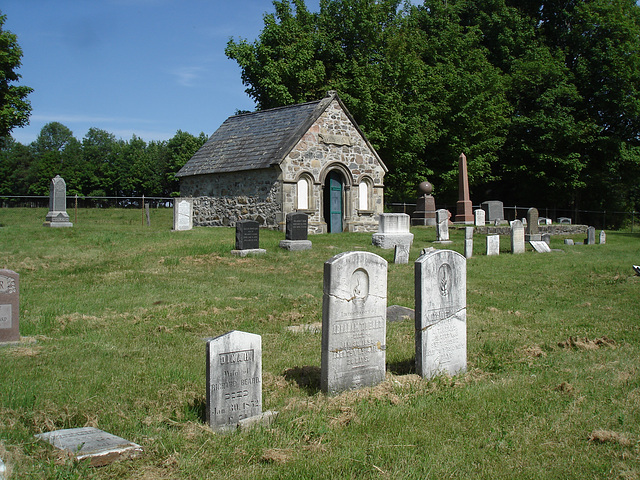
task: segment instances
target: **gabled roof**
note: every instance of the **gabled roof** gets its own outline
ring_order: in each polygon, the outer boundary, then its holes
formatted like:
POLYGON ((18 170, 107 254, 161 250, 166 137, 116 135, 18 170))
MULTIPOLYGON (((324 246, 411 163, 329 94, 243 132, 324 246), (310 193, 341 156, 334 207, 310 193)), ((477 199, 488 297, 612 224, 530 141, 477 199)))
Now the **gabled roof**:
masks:
POLYGON ((328 96, 318 101, 282 107, 229 117, 208 140, 178 172, 175 176, 179 177, 206 174, 232 172, 267 168, 279 164, 330 104, 337 98, 345 113, 358 129, 357 125, 335 93, 331 91, 328 96))

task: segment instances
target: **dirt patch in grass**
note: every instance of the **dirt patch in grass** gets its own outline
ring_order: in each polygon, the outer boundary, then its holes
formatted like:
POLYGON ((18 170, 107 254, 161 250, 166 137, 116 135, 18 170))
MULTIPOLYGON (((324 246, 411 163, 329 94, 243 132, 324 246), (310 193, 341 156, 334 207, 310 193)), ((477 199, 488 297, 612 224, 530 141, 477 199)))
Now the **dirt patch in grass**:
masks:
POLYGON ((596 443, 613 443, 618 444, 624 446, 630 446, 634 443, 631 438, 625 434, 622 434, 614 431, 606 430, 594 430, 589 436, 588 441, 596 443))
POLYGON ((591 340, 585 337, 582 338, 578 337, 570 337, 566 340, 558 343, 558 346, 562 348, 574 349, 589 350, 594 350, 598 349, 602 347, 615 347, 616 345, 615 341, 605 336, 591 340))
POLYGON ((523 361, 525 361, 546 356, 546 352, 544 352, 540 346, 536 344, 532 344, 534 345, 524 346, 516 349, 516 353, 519 353, 522 358, 523 356, 523 361))
POLYGON ((562 382, 562 383, 555 387, 555 390, 559 392, 565 393, 569 393, 573 392, 574 388, 572 385, 567 382, 562 382))
POLYGON ((266 463, 283 464, 287 463, 292 459, 294 455, 294 451, 291 449, 283 449, 271 448, 264 451, 261 457, 261 461, 266 463))
POLYGON ((42 349, 42 346, 19 346, 17 347, 11 348, 7 350, 7 354, 13 357, 35 357, 39 355, 42 349))

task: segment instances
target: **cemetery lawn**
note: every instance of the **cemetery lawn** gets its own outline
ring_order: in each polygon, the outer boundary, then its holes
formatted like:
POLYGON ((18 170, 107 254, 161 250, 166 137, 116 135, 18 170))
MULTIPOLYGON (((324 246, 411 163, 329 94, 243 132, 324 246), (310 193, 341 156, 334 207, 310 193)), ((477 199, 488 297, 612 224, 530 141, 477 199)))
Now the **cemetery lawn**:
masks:
MULTIPOLYGON (((562 237, 552 237, 551 247, 564 252, 509 254, 509 238, 501 237, 501 255, 487 258, 483 236, 475 236, 475 256, 467 262, 468 371, 464 375, 427 381, 414 374, 414 323, 409 320, 387 324, 387 381, 374 387, 328 397, 319 391, 321 334, 313 329, 295 333, 286 327, 321 323, 323 262, 342 251, 367 250, 388 260, 388 303, 414 308, 414 263, 421 249, 436 239, 434 227, 417 227, 409 265, 393 265, 393 251, 372 247, 370 234, 311 235, 313 250, 294 253, 277 248, 284 233, 261 230, 261 247, 268 251, 263 257, 233 257, 234 228, 201 228, 173 233, 171 209, 151 210, 151 227, 143 226, 141 210, 89 210, 69 211, 74 228, 43 228, 46 209, 0 209, 0 266, 20 273, 20 330, 24 343, 0 348, 0 456, 14 478, 100 479, 395 478, 508 478, 527 479, 640 478, 640 277, 634 276, 631 265, 640 263, 640 234, 607 231, 607 245, 565 246, 562 237), (203 422, 205 402, 205 340, 232 330, 261 334, 263 353, 263 410, 278 410, 279 417, 272 426, 229 435, 213 434, 203 422), (73 461, 33 436, 54 429, 93 426, 142 445, 143 456, 96 469, 73 461)), ((464 231, 451 229, 451 249, 463 252, 464 231)))

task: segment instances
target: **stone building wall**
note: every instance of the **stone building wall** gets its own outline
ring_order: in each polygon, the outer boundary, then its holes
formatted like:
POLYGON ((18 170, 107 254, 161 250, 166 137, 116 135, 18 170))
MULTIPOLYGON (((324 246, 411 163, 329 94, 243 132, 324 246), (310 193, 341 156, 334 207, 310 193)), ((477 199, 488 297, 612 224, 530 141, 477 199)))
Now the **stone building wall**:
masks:
POLYGON ((309 228, 311 233, 323 233, 328 230, 323 219, 324 185, 326 177, 331 170, 339 170, 344 180, 344 226, 347 231, 377 231, 377 215, 383 212, 383 178, 385 173, 374 154, 356 128, 341 108, 337 100, 334 100, 281 163, 283 187, 283 208, 285 214, 297 210, 297 182, 302 176, 309 179, 309 207, 303 211, 309 215, 309 228), (364 181, 368 182, 369 200, 367 209, 359 210, 359 184, 364 181))
POLYGON ((181 196, 194 197, 193 212, 193 226, 235 226, 236 221, 248 219, 258 221, 261 226, 269 228, 278 228, 282 220, 281 192, 278 167, 268 169, 234 172, 220 174, 185 177, 181 180, 181 196))

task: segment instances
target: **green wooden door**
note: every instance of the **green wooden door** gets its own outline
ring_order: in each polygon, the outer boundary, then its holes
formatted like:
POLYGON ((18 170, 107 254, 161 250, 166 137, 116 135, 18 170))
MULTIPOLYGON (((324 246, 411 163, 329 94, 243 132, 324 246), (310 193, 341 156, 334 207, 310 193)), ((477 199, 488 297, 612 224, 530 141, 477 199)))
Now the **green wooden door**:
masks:
POLYGON ((342 181, 339 173, 334 171, 329 174, 328 180, 329 196, 329 212, 328 227, 330 233, 339 233, 343 231, 342 221, 343 213, 342 190, 342 181))

